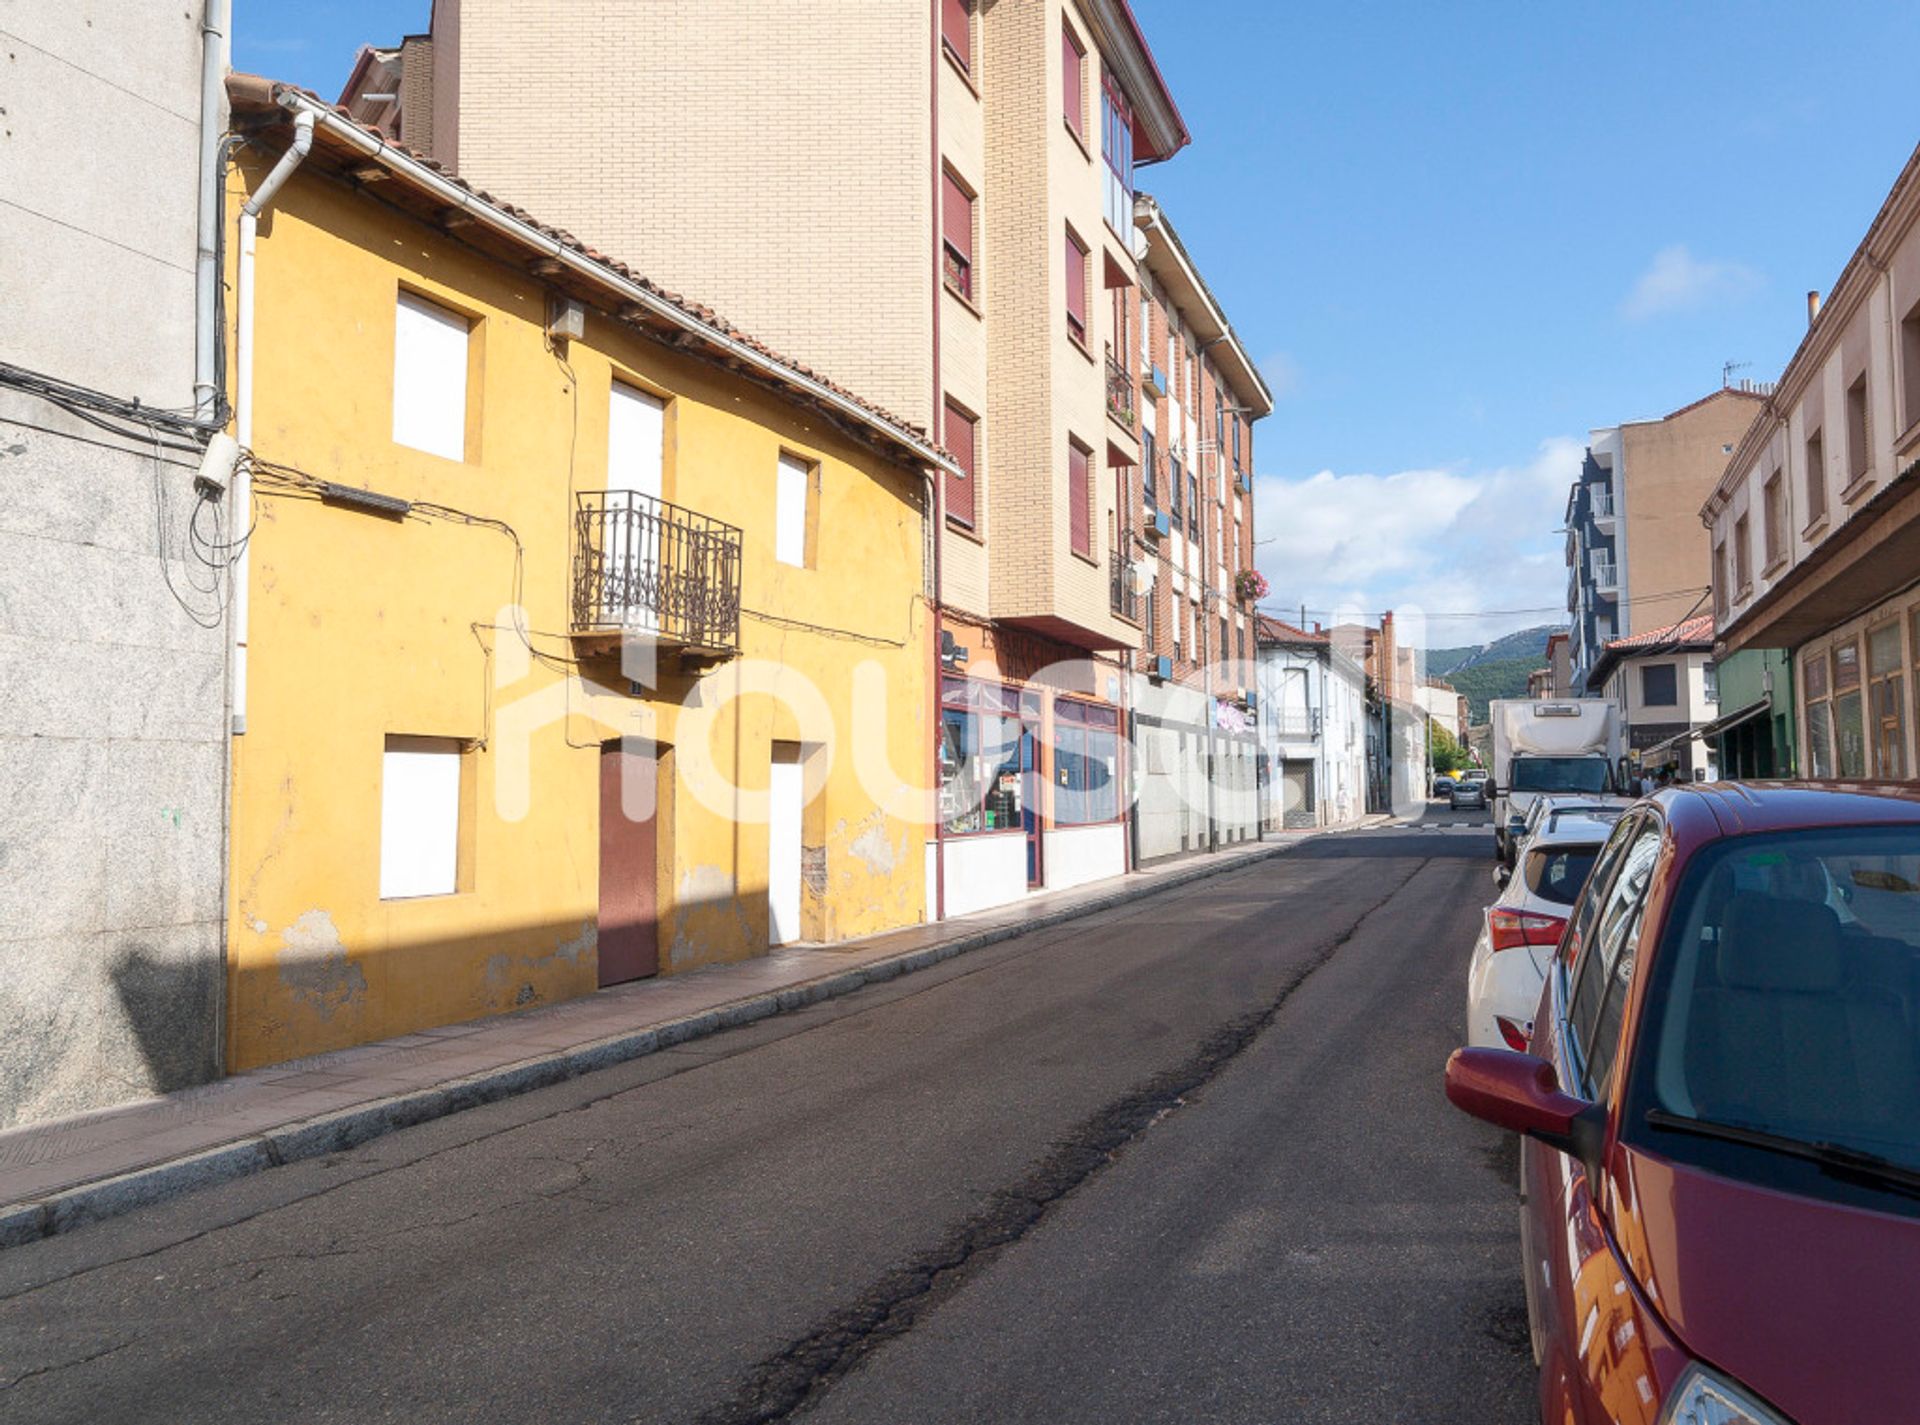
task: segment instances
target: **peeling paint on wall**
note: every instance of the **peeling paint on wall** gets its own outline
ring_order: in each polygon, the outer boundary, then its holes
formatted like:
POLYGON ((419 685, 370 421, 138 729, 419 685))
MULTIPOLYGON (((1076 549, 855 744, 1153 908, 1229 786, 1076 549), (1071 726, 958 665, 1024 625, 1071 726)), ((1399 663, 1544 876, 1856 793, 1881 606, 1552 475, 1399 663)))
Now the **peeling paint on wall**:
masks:
POLYGON ((362 969, 350 960, 329 912, 316 908, 302 913, 284 933, 276 965, 280 981, 294 996, 324 1019, 330 1019, 337 1010, 362 998, 369 987, 362 969))
POLYGON ((850 843, 849 850, 851 855, 860 860, 875 876, 891 876, 899 859, 897 849, 887 836, 887 823, 884 814, 877 810, 860 823, 866 828, 850 843))

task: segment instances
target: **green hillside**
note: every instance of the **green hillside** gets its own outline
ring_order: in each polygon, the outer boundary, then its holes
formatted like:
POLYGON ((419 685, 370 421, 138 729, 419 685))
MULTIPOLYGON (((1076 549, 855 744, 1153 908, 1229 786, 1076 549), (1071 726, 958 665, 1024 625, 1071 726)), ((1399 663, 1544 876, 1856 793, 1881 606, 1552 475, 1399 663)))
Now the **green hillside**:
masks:
POLYGON ((1477 725, 1488 721, 1488 702, 1495 698, 1525 697, 1529 675, 1543 664, 1537 655, 1481 661, 1454 670, 1442 676, 1458 691, 1468 698, 1470 723, 1477 725))

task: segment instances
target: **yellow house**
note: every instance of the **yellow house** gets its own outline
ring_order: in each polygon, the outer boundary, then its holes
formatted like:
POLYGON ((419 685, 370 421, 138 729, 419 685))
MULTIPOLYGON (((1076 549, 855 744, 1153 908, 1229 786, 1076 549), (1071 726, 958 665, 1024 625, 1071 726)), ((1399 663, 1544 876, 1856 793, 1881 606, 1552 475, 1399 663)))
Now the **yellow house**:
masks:
POLYGON ((924 555, 930 479, 955 467, 925 436, 560 233, 469 188, 300 91, 239 75, 229 85, 240 146, 230 192, 236 426, 235 529, 251 530, 236 558, 228 1062, 235 1070, 588 992, 600 985, 755 956, 784 941, 838 941, 922 918, 932 666, 924 555))

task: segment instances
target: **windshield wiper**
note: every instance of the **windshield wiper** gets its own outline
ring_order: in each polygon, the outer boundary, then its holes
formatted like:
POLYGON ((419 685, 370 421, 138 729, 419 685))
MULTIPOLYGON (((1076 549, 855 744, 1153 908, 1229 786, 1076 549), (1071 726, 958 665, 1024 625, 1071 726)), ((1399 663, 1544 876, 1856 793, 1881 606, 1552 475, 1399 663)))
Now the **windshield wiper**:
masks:
POLYGON ((1753 1128, 1684 1116, 1659 1108, 1648 1109, 1645 1118, 1652 1127, 1688 1133, 1759 1148, 1806 1160, 1836 1173, 1863 1177, 1889 1189, 1920 1197, 1920 1170, 1871 1152, 1840 1143, 1805 1140, 1753 1128))

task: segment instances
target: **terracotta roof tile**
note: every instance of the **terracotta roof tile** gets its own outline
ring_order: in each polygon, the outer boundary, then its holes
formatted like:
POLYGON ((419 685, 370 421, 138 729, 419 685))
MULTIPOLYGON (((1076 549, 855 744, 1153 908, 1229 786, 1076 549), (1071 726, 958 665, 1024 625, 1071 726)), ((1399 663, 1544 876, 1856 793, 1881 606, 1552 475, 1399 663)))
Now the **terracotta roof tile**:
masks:
POLYGON ((1696 616, 1679 623, 1610 641, 1604 646, 1609 650, 1635 651, 1657 645, 1670 645, 1676 647, 1690 647, 1711 646, 1714 639, 1715 618, 1709 614, 1696 616))

